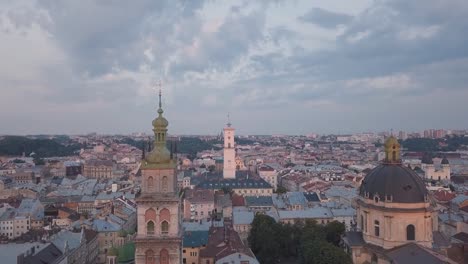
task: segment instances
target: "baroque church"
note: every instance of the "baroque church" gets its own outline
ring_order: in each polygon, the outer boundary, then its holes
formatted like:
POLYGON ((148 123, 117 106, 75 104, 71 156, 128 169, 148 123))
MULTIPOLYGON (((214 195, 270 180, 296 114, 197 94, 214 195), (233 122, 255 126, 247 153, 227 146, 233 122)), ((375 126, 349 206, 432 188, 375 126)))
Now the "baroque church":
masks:
POLYGON ((176 172, 177 160, 167 148, 166 143, 168 122, 163 116, 163 110, 161 104, 161 94, 160 92, 158 115, 152 122, 154 135, 154 145, 151 152, 147 153, 142 162, 141 168, 142 178, 142 187, 140 196, 136 198, 137 206, 137 221, 138 229, 135 241, 136 250, 135 255, 135 264, 177 264, 182 263, 181 259, 182 239, 180 199, 177 184, 176 172))
POLYGON ((435 206, 421 177, 410 168, 402 165, 400 157, 400 145, 395 137, 391 136, 385 141, 385 158, 382 163, 367 174, 361 185, 356 203, 357 230, 348 232, 343 239, 346 250, 351 254, 353 263, 370 263, 374 264, 393 263, 454 263, 445 256, 449 243, 438 230, 438 218, 435 206))

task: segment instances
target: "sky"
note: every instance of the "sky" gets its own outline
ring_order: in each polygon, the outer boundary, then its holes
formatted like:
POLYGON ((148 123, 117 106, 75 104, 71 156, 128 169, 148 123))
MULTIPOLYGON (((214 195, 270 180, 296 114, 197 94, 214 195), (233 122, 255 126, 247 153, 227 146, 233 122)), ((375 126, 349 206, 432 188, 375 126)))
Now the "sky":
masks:
POLYGON ((138 132, 151 132, 151 122, 156 116, 158 83, 161 82, 164 114, 169 121, 169 134, 218 134, 226 124, 228 112, 234 126, 239 134, 273 134, 346 133, 395 130, 420 131, 429 128, 468 129, 468 1, 464 0, 291 0, 225 1, 203 0, 139 0, 129 1, 107 0, 14 0, 0 0, 0 134, 80 134, 92 132, 115 134, 138 132))

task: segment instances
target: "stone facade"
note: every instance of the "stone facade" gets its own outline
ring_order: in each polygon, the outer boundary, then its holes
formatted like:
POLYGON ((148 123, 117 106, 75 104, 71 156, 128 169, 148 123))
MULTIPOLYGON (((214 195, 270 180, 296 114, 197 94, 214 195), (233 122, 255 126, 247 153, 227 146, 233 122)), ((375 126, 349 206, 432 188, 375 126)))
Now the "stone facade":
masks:
POLYGON ((229 122, 226 127, 224 129, 224 160, 223 173, 223 177, 227 179, 231 179, 235 178, 236 174, 236 168, 235 145, 234 138, 235 134, 235 130, 231 125, 229 122))
POLYGON ((136 248, 135 255, 135 264, 177 264, 182 263, 182 239, 180 199, 178 193, 176 168, 177 162, 169 152, 166 147, 166 138, 168 122, 162 115, 161 100, 158 111, 159 116, 153 121, 153 129, 155 136, 154 147, 152 151, 147 154, 141 165, 142 175, 142 188, 140 196, 136 198, 137 206, 137 223, 138 229, 135 241, 136 248))

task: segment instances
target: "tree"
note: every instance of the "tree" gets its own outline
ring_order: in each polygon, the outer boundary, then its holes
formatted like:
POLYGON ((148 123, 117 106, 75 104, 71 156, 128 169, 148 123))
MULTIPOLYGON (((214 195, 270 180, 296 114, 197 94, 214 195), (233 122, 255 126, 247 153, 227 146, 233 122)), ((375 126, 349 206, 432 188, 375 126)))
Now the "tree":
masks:
POLYGON ((332 221, 325 226, 326 238, 327 241, 338 247, 341 240, 341 238, 345 231, 345 226, 344 224, 337 221, 332 221))
POLYGON ((304 243, 302 248, 303 254, 304 264, 334 264, 338 263, 343 264, 352 264, 352 261, 349 255, 346 254, 342 249, 338 248, 327 242, 322 240, 309 240, 304 243))
POLYGON ((278 194, 283 194, 287 192, 288 190, 284 187, 280 185, 281 186, 278 186, 275 192, 278 194))
POLYGON ((252 223, 252 228, 248 238, 248 242, 253 252, 256 256, 260 263, 273 263, 277 262, 280 255, 280 244, 277 238, 279 231, 280 231, 279 224, 276 223, 274 219, 268 216, 260 214, 256 214, 252 223))

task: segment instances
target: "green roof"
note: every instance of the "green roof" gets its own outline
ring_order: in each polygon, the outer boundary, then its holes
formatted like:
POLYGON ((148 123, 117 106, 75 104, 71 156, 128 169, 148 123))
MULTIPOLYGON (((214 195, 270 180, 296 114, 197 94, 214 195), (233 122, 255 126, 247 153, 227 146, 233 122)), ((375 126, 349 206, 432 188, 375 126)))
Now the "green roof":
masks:
POLYGON ((132 242, 125 244, 124 246, 119 249, 118 259, 117 259, 119 264, 123 264, 133 262, 135 259, 135 244, 132 242))

